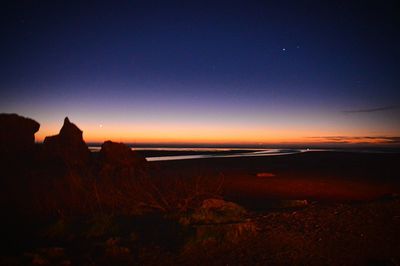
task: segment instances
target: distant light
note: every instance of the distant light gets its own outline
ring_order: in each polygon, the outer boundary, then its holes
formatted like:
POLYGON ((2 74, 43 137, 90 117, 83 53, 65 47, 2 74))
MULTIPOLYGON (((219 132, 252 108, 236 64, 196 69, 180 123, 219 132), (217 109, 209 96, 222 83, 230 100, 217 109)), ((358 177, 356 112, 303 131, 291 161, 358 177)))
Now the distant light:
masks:
POLYGON ((98 126, 101 128, 104 126, 101 124, 98 126))
POLYGON ((282 51, 286 51, 286 48, 282 48, 282 51))

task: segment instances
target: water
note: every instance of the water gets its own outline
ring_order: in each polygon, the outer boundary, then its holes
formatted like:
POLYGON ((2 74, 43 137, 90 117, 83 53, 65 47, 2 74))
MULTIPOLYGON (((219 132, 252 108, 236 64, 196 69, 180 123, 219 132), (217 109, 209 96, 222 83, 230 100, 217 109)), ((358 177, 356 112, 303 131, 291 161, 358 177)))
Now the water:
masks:
MULTIPOLYGON (((238 157, 273 156, 293 154, 311 151, 311 149, 247 149, 242 152, 239 151, 244 149, 242 148, 199 148, 195 147, 173 148, 147 148, 131 148, 132 150, 153 151, 176 151, 182 153, 186 152, 191 153, 195 152, 199 154, 196 154, 164 156, 150 156, 146 157, 146 161, 159 161, 182 160, 194 159, 209 158, 221 158, 238 157), (207 154, 200 154, 204 152, 207 154)), ((101 147, 97 146, 90 146, 89 148, 92 152, 96 152, 100 151, 101 147)))
MULTIPOLYGON (((340 149, 336 148, 322 149, 312 148, 314 149, 304 148, 300 149, 300 148, 293 149, 287 148, 281 149, 275 148, 271 149, 265 148, 255 148, 245 149, 242 147, 223 148, 205 147, 136 147, 130 149, 140 151, 152 151, 179 152, 179 155, 174 155, 156 156, 152 155, 146 156, 146 161, 160 161, 183 160, 209 158, 221 158, 244 157, 278 156, 317 151, 329 151, 333 152, 341 151, 363 153, 399 153, 398 149, 394 150, 380 149, 340 149), (185 154, 186 151, 189 154, 185 154)), ((93 152, 98 152, 102 148, 99 146, 89 146, 89 149, 93 152)))

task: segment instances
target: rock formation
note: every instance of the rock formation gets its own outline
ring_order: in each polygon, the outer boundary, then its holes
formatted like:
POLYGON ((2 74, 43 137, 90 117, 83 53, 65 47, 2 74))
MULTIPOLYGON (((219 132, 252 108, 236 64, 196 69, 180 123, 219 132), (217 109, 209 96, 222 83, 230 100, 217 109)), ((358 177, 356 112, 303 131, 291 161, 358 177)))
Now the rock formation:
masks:
POLYGON ((191 240, 185 245, 184 249, 189 250, 198 245, 207 245, 211 243, 222 243, 227 242, 238 243, 242 240, 250 236, 254 236, 257 232, 257 226, 253 221, 246 219, 247 213, 245 209, 235 203, 218 199, 206 199, 199 208, 195 209, 191 215, 180 218, 180 223, 184 225, 191 225, 195 230, 195 234, 191 240))
POLYGON ((3 155, 13 155, 18 154, 32 150, 34 146, 34 134, 39 130, 40 124, 35 121, 31 119, 20 116, 16 114, 0 114, 0 153, 3 155))
POLYGON ((50 136, 46 137, 43 144, 43 150, 46 157, 59 160, 69 167, 76 167, 83 166, 87 164, 90 158, 90 152, 86 144, 83 139, 82 134, 83 132, 74 124, 69 121, 68 117, 64 118, 64 123, 58 135, 50 136))
POLYGON ((187 217, 181 221, 184 224, 210 224, 229 223, 240 222, 244 220, 247 213, 245 209, 237 204, 232 202, 221 200, 223 199, 207 199, 202 202, 201 206, 194 211, 191 216, 187 217))
POLYGON ((122 143, 116 143, 111 141, 107 141, 103 143, 103 144, 99 153, 100 175, 102 177, 130 177, 142 169, 146 164, 145 158, 133 151, 126 145, 122 143))

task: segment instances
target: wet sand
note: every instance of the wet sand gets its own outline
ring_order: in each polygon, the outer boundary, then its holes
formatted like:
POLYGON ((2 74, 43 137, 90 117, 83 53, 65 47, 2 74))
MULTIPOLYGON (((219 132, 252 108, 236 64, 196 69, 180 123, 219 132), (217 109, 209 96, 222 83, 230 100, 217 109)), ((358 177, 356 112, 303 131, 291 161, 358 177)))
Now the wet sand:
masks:
POLYGON ((156 171, 164 174, 166 178, 170 176, 188 177, 195 176, 213 176, 217 178, 224 178, 224 192, 227 198, 241 202, 252 202, 257 206, 272 199, 302 199, 324 201, 353 201, 372 200, 390 196, 400 193, 400 154, 372 153, 329 152, 306 152, 308 153, 263 157, 221 158, 151 162, 156 171))

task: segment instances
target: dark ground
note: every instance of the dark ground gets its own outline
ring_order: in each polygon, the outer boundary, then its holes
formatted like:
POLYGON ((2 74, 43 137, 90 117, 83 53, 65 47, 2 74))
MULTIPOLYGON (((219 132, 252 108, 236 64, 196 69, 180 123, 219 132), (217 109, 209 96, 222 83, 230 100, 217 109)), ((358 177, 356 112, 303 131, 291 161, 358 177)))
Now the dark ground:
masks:
POLYGON ((243 205, 249 210, 247 219, 257 226, 257 233, 235 242, 221 241, 207 243, 203 245, 191 246, 189 241, 194 235, 193 229, 183 227, 165 214, 157 214, 139 217, 105 215, 91 220, 86 217, 73 217, 58 219, 42 217, 33 219, 18 218, 4 211, 1 226, 3 235, 7 235, 0 257, 0 265, 28 265, 32 264, 63 265, 207 265, 300 265, 400 265, 400 259, 400 179, 400 154, 375 154, 332 152, 311 152, 285 156, 238 158, 221 158, 156 162, 151 162, 150 171, 165 178, 172 177, 187 178, 192 176, 224 178, 223 197, 243 205), (306 200, 307 204, 298 208, 288 208, 280 203, 288 199, 306 200), (257 173, 269 173, 268 177, 259 177, 257 173))
POLYGON ((322 201, 347 201, 376 199, 400 192, 400 153, 362 153, 340 152, 309 152, 299 154, 275 156, 230 158, 218 158, 151 162, 155 169, 166 176, 179 176, 183 178, 195 175, 206 176, 225 177, 225 192, 228 197, 234 197, 237 201, 241 198, 252 201, 268 200, 277 198, 306 199, 322 201), (274 175, 270 177, 257 177, 258 173, 269 173, 274 175))

